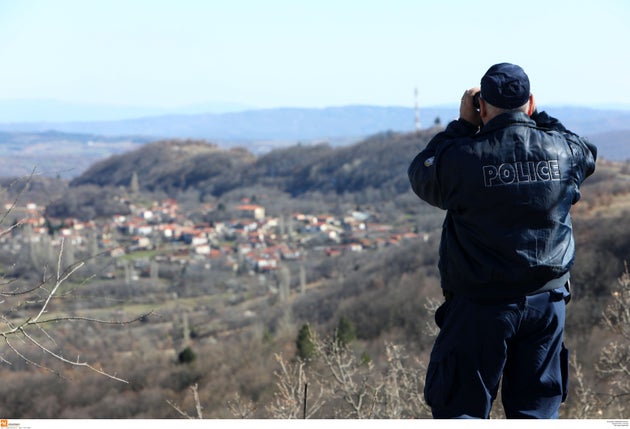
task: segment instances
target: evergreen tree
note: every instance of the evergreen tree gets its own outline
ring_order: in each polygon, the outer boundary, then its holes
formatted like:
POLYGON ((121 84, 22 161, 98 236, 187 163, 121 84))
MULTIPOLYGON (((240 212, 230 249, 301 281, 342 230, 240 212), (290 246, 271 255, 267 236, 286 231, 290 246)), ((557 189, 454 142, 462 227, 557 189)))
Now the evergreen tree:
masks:
POLYGON ((296 342, 298 355, 302 360, 306 361, 312 359, 316 354, 316 347, 315 342, 314 333, 308 323, 305 323, 301 328, 298 334, 297 340, 296 342))
POLYGON ((194 352, 190 347, 186 347, 183 351, 179 353, 178 360, 180 364, 189 364, 193 362, 196 358, 196 354, 194 352))
POLYGON ((347 347, 356 337, 356 329, 354 325, 350 320, 345 317, 343 317, 339 320, 336 332, 336 338, 337 342, 340 347, 347 347))

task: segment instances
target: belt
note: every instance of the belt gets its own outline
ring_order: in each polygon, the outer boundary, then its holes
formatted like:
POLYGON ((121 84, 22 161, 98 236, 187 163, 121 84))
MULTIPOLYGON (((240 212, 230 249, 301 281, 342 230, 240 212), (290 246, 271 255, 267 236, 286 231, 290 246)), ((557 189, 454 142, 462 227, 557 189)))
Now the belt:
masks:
MULTIPOLYGON (((570 273, 568 272, 560 277, 550 280, 541 287, 532 292, 529 293, 525 296, 531 296, 563 287, 567 290, 568 294, 564 299, 566 304, 571 300, 570 277, 570 273)), ((524 297, 513 297, 509 298, 472 298, 489 304, 507 302, 517 300, 524 297)), ((446 301, 452 298, 456 295, 453 291, 443 289, 443 295, 446 301)))
POLYGON ((558 278, 549 281, 544 285, 540 288, 528 294, 528 296, 535 295, 547 291, 564 287, 566 287, 570 294, 570 287, 569 283, 570 275, 570 271, 558 278))

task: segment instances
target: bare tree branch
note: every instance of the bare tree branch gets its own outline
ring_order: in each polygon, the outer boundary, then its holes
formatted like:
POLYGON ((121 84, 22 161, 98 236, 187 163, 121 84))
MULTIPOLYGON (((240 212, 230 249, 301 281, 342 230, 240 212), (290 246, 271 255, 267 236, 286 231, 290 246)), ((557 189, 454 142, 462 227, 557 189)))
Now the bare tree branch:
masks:
MULTIPOLYGON (((46 295, 41 306, 35 315, 28 317, 17 323, 13 322, 3 315, 1 319, 8 328, 0 332, 0 337, 4 338, 7 345, 19 358, 31 365, 42 368, 60 376, 59 372, 37 363, 30 359, 13 344, 9 341, 9 337, 15 336, 26 340, 47 355, 65 364, 76 367, 84 367, 113 380, 128 383, 127 381, 115 375, 95 367, 87 362, 69 360, 57 352, 46 346, 39 341, 28 331, 32 328, 39 330, 52 344, 56 344, 55 340, 43 327, 57 322, 68 321, 73 322, 78 321, 109 325, 126 325, 137 321, 153 313, 151 312, 143 314, 130 320, 119 321, 115 320, 101 320, 96 318, 76 316, 61 316, 44 318, 48 311, 51 301, 57 297, 60 288, 75 273, 86 264, 84 260, 65 268, 62 267, 64 242, 62 238, 57 260, 56 273, 50 276, 46 276, 38 286, 25 291, 4 293, 4 296, 14 296, 32 293, 38 290, 44 290, 46 295), (49 290, 45 286, 50 279, 54 279, 54 286, 49 290)), ((8 363, 6 359, 2 358, 3 362, 8 363)))
MULTIPOLYGON (((20 192, 18 192, 14 200, 11 204, 6 212, 0 218, 0 225, 2 225, 6 219, 16 206, 19 199, 26 188, 25 186, 20 192)), ((10 232, 14 229, 21 225, 25 221, 21 220, 7 229, 0 232, 0 236, 4 235, 10 232)), ((26 183, 30 182, 34 176, 36 171, 36 167, 34 167, 30 174, 26 179, 26 183)))
POLYGON ((41 344, 27 333, 24 329, 20 329, 21 333, 32 343, 43 351, 47 354, 57 359, 62 362, 73 366, 80 367, 85 367, 89 369, 102 375, 117 381, 123 382, 128 384, 128 381, 118 377, 103 370, 95 367, 86 362, 75 361, 71 361, 58 354, 47 348, 41 344))
MULTIPOLYGON (((53 369, 43 365, 37 363, 30 359, 22 353, 15 347, 11 343, 8 338, 5 337, 5 342, 12 351, 21 359, 28 364, 44 370, 54 374, 63 378, 64 378, 59 372, 53 369)), ((12 364, 4 359, 3 359, 4 362, 12 364)))
POLYGON ((169 400, 166 401, 170 406, 182 416, 191 419, 203 419, 202 407, 200 401, 198 393, 198 386, 199 385, 195 384, 189 387, 193 393, 193 397, 195 405, 195 409, 197 414, 196 417, 192 417, 173 402, 169 400))

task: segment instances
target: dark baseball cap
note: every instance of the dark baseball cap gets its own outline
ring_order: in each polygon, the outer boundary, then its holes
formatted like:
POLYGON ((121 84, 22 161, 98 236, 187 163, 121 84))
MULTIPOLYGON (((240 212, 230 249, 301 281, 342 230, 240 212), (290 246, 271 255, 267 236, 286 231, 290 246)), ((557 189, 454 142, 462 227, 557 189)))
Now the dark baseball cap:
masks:
POLYGON ((528 76, 520 66, 508 63, 499 63, 490 67, 481 80, 481 97, 486 101, 492 105, 504 109, 514 109, 523 105, 528 101, 530 93, 530 84, 528 76))

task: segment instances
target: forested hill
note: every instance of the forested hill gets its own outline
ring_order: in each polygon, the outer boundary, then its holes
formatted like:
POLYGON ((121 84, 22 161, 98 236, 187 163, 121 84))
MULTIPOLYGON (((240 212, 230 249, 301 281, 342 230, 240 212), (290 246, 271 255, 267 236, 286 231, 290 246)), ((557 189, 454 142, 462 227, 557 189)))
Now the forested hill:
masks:
POLYGON ((182 141, 174 140, 162 141, 146 145, 134 151, 111 157, 95 164, 83 174, 72 181, 71 186, 92 184, 102 186, 129 186, 137 178, 138 189, 152 191, 163 191, 171 194, 193 188, 204 194, 217 196, 240 187, 259 186, 275 189, 296 196, 311 192, 344 194, 363 191, 370 188, 397 194, 407 192, 409 188, 406 170, 411 160, 438 129, 417 133, 400 134, 391 132, 379 134, 353 145, 334 148, 327 144, 309 145, 296 145, 288 148, 275 150, 258 157, 243 149, 221 149, 214 145, 201 141, 182 141))

